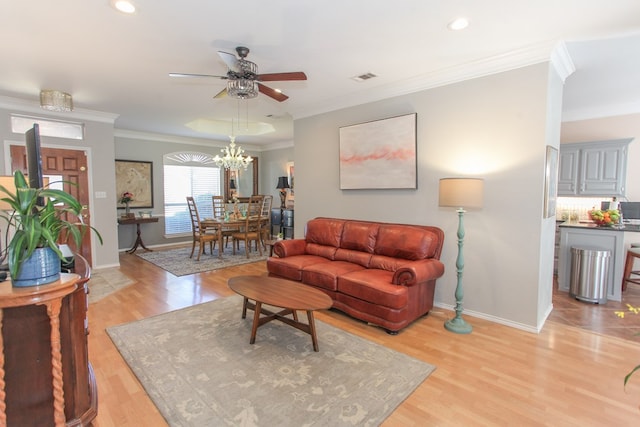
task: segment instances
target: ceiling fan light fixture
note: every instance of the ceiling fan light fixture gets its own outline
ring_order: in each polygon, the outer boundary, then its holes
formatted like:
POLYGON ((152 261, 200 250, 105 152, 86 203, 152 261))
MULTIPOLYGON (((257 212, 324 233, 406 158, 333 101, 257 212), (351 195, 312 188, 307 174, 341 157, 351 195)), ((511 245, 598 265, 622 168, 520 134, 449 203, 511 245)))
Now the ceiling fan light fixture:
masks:
POLYGON ((69 112, 73 110, 73 103, 72 96, 68 93, 55 90, 41 90, 40 95, 40 105, 43 109, 51 111, 64 112, 69 112))
POLYGON ((232 80, 228 80, 227 93, 230 97, 240 99, 251 99, 257 97, 259 91, 257 82, 253 80, 245 79, 240 79, 232 80))

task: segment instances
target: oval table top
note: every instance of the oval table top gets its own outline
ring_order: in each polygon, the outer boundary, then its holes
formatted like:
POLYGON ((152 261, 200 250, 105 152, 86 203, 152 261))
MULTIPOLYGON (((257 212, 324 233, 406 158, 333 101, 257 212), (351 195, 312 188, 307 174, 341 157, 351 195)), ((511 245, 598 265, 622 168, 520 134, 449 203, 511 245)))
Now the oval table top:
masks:
POLYGON ((238 294, 252 300, 277 307, 294 310, 302 310, 306 311, 332 308, 331 307, 333 303, 330 297, 323 292, 310 286, 289 280, 265 276, 238 276, 229 279, 228 284, 231 289, 238 294))

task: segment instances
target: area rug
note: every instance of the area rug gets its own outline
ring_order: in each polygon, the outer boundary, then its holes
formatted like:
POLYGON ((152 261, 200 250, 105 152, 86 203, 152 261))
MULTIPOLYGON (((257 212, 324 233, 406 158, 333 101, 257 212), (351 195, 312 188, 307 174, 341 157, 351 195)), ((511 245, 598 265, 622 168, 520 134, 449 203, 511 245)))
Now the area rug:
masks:
POLYGON ((314 353, 310 336, 278 321, 269 322, 258 329, 255 345, 249 344, 252 312, 241 320, 242 297, 232 296, 123 325, 111 327, 107 331, 120 352, 170 426, 377 426, 435 370, 434 366, 343 331, 317 320, 319 351, 314 353))
POLYGON ((191 251, 191 246, 165 250, 159 250, 151 252, 136 252, 136 255, 177 276, 181 276, 226 268, 233 266, 264 260, 267 258, 265 250, 261 257, 257 251, 250 252, 250 257, 247 258, 243 247, 233 255, 231 248, 227 248, 223 253, 223 257, 219 259, 217 249, 215 249, 213 256, 209 253, 202 255, 199 261, 196 260, 198 254, 194 254, 193 258, 189 258, 191 251))
POLYGON ((88 283, 90 292, 88 293, 89 303, 94 303, 117 291, 133 284, 135 281, 121 272, 119 268, 114 267, 92 271, 91 278, 88 283))

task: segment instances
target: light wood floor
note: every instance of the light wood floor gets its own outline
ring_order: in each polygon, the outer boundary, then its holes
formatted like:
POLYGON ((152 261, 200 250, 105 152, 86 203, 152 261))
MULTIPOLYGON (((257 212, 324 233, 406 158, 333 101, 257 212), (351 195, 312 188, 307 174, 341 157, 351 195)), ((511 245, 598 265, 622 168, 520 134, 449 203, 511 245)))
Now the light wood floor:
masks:
MULTIPOLYGON (((334 311, 319 312, 317 319, 437 366, 436 370, 385 422, 383 426, 640 426, 640 374, 623 390, 623 378, 640 360, 640 343, 586 331, 576 327, 549 321, 540 334, 528 333, 480 319, 465 317, 475 327, 471 335, 458 335, 447 332, 442 323, 453 314, 449 311, 436 309, 395 336, 334 311)), ((105 333, 107 327, 155 315, 233 294, 226 284, 228 278, 240 274, 266 274, 265 262, 244 265, 219 271, 178 278, 133 255, 124 254, 120 256, 122 273, 138 280, 135 284, 89 306, 89 353, 98 381, 99 405, 95 427, 162 426, 166 424, 105 333)))

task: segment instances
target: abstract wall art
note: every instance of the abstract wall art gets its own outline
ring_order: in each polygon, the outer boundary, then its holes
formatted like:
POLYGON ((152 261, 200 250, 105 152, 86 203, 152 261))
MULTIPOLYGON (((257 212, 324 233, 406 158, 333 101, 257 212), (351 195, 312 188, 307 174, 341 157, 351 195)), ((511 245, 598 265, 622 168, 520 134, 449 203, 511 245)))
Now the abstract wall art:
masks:
POLYGON ((417 139, 417 113, 405 115, 343 127, 339 129, 340 143, 340 190, 365 189, 417 189, 417 165, 416 161, 417 139))

